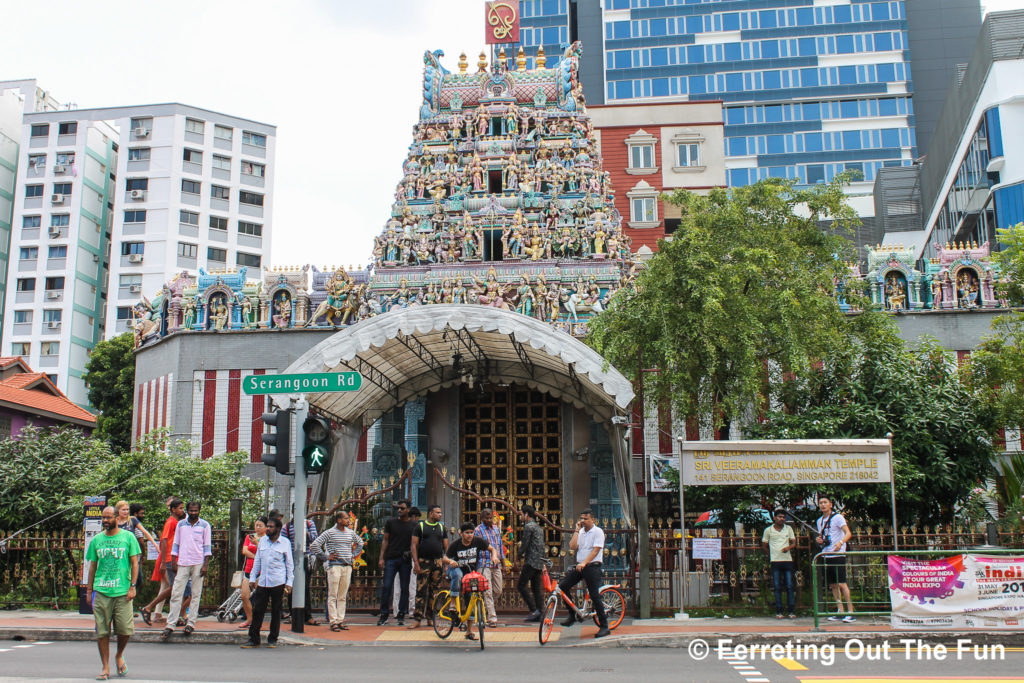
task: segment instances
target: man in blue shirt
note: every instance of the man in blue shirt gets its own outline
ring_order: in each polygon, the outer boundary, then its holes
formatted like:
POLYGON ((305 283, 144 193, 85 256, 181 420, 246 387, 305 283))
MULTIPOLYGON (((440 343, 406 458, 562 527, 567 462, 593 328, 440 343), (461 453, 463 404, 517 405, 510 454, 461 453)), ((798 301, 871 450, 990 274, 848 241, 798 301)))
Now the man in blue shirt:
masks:
POLYGON ((294 567, 291 544, 288 540, 281 537, 282 522, 279 517, 271 517, 267 523, 267 533, 259 542, 250 576, 251 601, 253 610, 252 619, 249 629, 249 640, 241 647, 251 648, 260 647, 260 632, 269 600, 271 604, 271 623, 267 641, 268 647, 276 647, 280 627, 283 596, 291 593, 294 567))

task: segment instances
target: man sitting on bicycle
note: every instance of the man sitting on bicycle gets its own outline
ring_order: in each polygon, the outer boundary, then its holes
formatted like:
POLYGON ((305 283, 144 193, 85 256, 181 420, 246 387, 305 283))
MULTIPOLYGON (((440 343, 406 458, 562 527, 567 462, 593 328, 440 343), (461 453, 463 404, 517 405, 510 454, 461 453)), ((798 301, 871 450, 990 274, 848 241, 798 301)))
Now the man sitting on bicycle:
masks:
MULTIPOLYGON (((482 538, 474 536, 476 526, 469 521, 461 525, 459 539, 450 544, 444 558, 444 563, 449 567, 447 572, 451 581, 450 592, 456 599, 453 606, 457 610, 461 609, 458 599, 461 589, 461 585, 463 576, 477 570, 480 552, 490 552, 493 566, 498 566, 499 559, 497 551, 494 547, 482 538)), ((466 637, 472 640, 476 639, 471 616, 467 622, 468 626, 466 637)))
MULTIPOLYGON (((592 510, 586 508, 581 513, 569 545, 571 551, 575 552, 577 564, 568 570, 559 585, 563 593, 567 593, 582 580, 584 580, 597 616, 599 629, 594 638, 606 637, 610 632, 600 591, 602 580, 602 553, 605 542, 604 531, 596 525, 592 510)), ((561 622, 564 627, 571 627, 576 621, 576 612, 567 604, 569 616, 561 622)))

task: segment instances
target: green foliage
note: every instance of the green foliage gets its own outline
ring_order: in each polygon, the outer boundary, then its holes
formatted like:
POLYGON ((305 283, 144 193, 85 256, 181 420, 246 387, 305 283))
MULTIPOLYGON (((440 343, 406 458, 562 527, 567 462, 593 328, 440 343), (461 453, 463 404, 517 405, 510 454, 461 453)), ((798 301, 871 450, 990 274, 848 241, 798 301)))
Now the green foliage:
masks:
POLYGON ((997 228, 997 239, 1002 249, 992 254, 993 261, 999 265, 1001 273, 1001 284, 1011 305, 1016 306, 1024 305, 1024 222, 1005 228, 997 228))
POLYGON ((115 452, 125 452, 131 447, 131 433, 135 369, 133 333, 127 332, 112 339, 98 342, 90 354, 84 379, 89 388, 88 397, 91 405, 100 412, 97 417, 97 435, 109 441, 115 452))
POLYGON ((162 522, 166 499, 173 495, 185 501, 198 500, 202 505, 202 516, 213 524, 227 525, 229 518, 229 501, 233 498, 243 499, 243 519, 250 520, 261 513, 263 500, 263 483, 243 476, 242 470, 249 460, 247 453, 237 452, 216 455, 204 460, 190 455, 188 442, 178 441, 169 446, 164 429, 152 433, 139 442, 134 450, 106 460, 80 477, 74 484, 75 490, 84 495, 93 495, 118 483, 108 495, 108 500, 115 501, 121 499, 144 504, 149 515, 150 525, 155 525, 154 519, 162 522))
POLYGON ((1003 509, 1003 516, 999 521, 1004 527, 1017 531, 1024 529, 1024 452, 1017 451, 1004 463, 1001 469, 1002 477, 999 481, 997 492, 998 499, 1003 509))
POLYGON ((984 339, 977 349, 972 353, 967 369, 967 378, 973 388, 995 407, 995 426, 1024 425, 1024 315, 1018 312, 994 318, 992 325, 993 333, 984 339))
POLYGON ((680 208, 682 219, 670 242, 659 242, 659 251, 638 275, 635 289, 619 291, 606 310, 590 322, 587 341, 623 373, 637 379, 639 364, 660 372, 643 374, 646 401, 670 403, 680 415, 712 415, 730 420, 766 405, 773 385, 765 383, 766 366, 788 371, 804 371, 847 338, 846 323, 834 296, 834 283, 848 275, 844 260, 853 256, 852 244, 842 235, 857 219, 845 202, 841 179, 810 190, 797 190, 791 182, 773 179, 730 190, 713 189, 706 197, 679 190, 666 199, 680 208), (821 230, 822 220, 833 220, 832 232, 821 230))
MULTIPOLYGON (((952 522, 955 503, 968 500, 975 485, 992 473, 992 463, 996 453, 991 442, 994 412, 963 380, 954 366, 950 354, 933 342, 924 342, 913 348, 906 347, 894 333, 877 330, 860 344, 830 358, 820 371, 807 372, 787 384, 782 394, 786 410, 772 413, 765 422, 750 429, 754 438, 880 438, 892 433, 898 519, 929 524, 952 522)), ((880 484, 815 487, 816 492, 833 494, 856 517, 873 520, 890 519, 889 486, 880 484)), ((810 487, 784 487, 800 497, 811 493, 810 487)), ((763 494, 784 493, 760 490, 763 494)))
MULTIPOLYGON (((105 442, 85 436, 80 430, 70 427, 51 429, 28 426, 22 430, 18 439, 0 440, 0 528, 8 532, 15 531, 55 513, 67 505, 75 493, 74 481, 84 473, 93 470, 113 457, 109 447, 105 442)), ((47 522, 40 528, 52 530, 67 528, 81 524, 81 505, 74 509, 47 522)))

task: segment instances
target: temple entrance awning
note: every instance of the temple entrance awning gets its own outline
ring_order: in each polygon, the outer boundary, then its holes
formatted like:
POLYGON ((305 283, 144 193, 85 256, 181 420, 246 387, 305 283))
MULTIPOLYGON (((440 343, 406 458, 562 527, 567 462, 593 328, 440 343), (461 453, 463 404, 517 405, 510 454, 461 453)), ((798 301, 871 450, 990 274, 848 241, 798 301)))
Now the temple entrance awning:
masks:
POLYGON ((629 381, 584 343, 533 318, 486 306, 454 305, 428 305, 392 311, 349 326, 306 352, 284 372, 295 373, 357 371, 363 375, 362 388, 354 392, 309 394, 308 400, 318 411, 348 425, 368 426, 390 409, 442 388, 465 382, 521 383, 553 395, 582 409, 603 423, 623 412, 635 396, 629 381))

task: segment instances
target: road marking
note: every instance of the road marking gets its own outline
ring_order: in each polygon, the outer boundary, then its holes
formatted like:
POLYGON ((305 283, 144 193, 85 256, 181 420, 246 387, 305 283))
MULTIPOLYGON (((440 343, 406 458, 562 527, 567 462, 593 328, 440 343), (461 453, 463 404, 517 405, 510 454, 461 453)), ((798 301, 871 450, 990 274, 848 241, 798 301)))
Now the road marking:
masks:
POLYGON ((791 658, 781 657, 779 658, 774 658, 774 661, 784 668, 791 671, 795 671, 808 670, 808 667, 791 658))
POLYGON ((30 648, 34 646, 30 644, 27 645, 16 645, 12 647, 16 648, 20 648, 18 649, 25 648, 30 648))
POLYGON ((12 650, 8 648, 0 648, 0 652, 8 652, 12 650))

